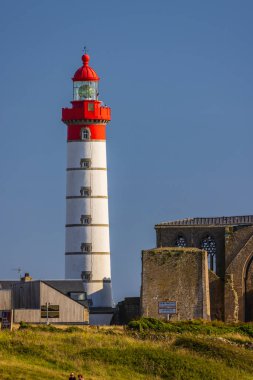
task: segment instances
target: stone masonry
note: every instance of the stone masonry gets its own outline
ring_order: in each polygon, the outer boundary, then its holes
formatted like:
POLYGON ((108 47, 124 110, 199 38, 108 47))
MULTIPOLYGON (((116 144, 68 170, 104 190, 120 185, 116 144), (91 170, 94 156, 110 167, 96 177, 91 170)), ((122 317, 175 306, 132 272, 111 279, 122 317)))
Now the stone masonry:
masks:
POLYGON ((209 291, 208 272, 207 253, 203 250, 192 248, 181 248, 171 247, 169 248, 159 248, 142 251, 142 277, 141 300, 141 315, 148 317, 153 317, 161 319, 167 319, 167 314, 159 314, 159 303, 164 302, 175 301, 177 306, 176 314, 170 316, 170 320, 187 320, 199 318, 210 319, 210 300, 209 291))
MULTIPOLYGON (((230 322, 245 321, 253 321, 253 215, 248 215, 244 216, 223 217, 207 218, 191 218, 161 223, 155 226, 156 231, 157 247, 161 249, 166 249, 163 247, 179 247, 188 248, 193 247, 206 250, 208 258, 209 273, 210 301, 211 319, 216 319, 230 322)), ((185 275, 184 270, 177 272, 178 278, 178 286, 182 286, 182 279, 185 275)), ((165 248, 170 251, 173 248, 165 248)))

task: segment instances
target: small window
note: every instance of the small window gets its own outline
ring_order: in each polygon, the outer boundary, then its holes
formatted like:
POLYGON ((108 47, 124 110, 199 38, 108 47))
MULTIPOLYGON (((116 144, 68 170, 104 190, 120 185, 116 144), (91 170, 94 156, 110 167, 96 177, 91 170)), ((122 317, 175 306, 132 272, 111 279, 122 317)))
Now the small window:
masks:
POLYGON ((92 272, 90 271, 82 271, 81 276, 82 279, 88 281, 92 279, 92 272))
POLYGON ((80 192, 81 196, 86 197, 90 197, 91 195, 91 188, 89 187, 81 187, 80 192))
POLYGON ((69 295, 71 299, 78 301, 82 301, 86 300, 86 293, 84 292, 70 292, 69 295))
POLYGON ((90 130, 87 128, 85 128, 81 130, 81 136, 82 140, 85 140, 90 139, 90 130))
POLYGON ((86 225, 90 225, 91 223, 91 215, 81 215, 80 222, 81 220, 81 224, 86 225))
POLYGON ((94 111, 94 103, 88 103, 88 111, 94 111))
POLYGON ((92 247, 91 243, 82 243, 81 246, 81 251, 84 252, 91 252, 92 248, 92 247))
POLYGON ((86 168, 86 169, 91 167, 91 159, 88 159, 84 158, 86 159, 81 159, 80 162, 80 167, 82 168, 86 168))

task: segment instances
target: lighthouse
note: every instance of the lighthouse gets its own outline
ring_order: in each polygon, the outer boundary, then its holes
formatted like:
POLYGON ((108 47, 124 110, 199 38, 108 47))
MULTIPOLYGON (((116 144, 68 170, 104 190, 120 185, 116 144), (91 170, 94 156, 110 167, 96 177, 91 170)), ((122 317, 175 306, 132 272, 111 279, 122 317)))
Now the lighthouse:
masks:
POLYGON ((112 309, 113 305, 112 296, 110 254, 108 203, 107 168, 106 151, 106 127, 111 118, 111 109, 98 100, 99 92, 98 85, 100 79, 97 74, 89 65, 90 56, 86 53, 82 57, 83 65, 76 71, 73 78, 73 93, 72 108, 62 108, 62 120, 67 126, 67 165, 66 174, 67 178, 66 195, 65 266, 65 279, 82 279, 86 298, 89 306, 91 324, 109 324, 112 316, 112 309))

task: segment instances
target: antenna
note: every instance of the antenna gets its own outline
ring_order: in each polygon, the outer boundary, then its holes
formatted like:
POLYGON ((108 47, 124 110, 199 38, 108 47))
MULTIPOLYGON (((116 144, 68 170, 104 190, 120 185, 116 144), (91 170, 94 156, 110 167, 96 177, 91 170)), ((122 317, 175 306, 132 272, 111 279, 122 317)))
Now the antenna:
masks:
POLYGON ((83 50, 84 54, 87 54, 89 50, 88 51, 87 46, 84 46, 83 50))
POLYGON ((19 276, 20 280, 21 278, 21 274, 22 270, 21 267, 17 267, 19 268, 13 268, 12 270, 17 272, 19 276))

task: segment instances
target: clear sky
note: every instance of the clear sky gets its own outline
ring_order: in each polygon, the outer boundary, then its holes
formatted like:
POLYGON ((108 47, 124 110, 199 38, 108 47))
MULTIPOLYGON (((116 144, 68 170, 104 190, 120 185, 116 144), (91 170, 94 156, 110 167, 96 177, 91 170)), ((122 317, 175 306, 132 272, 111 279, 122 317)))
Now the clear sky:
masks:
POLYGON ((90 63, 100 76, 100 98, 112 108, 112 121, 108 126, 109 201, 112 261, 112 277, 115 300, 139 294, 141 265, 141 249, 155 247, 154 223, 185 217, 253 214, 253 176, 252 172, 253 108, 253 2, 249 0, 198 0, 134 0, 122 1, 116 0, 76 1, 62 0, 2 0, 0 16, 0 125, 1 129, 0 150, 0 278, 18 278, 15 268, 21 267, 35 278, 64 278, 65 177, 66 157, 66 128, 61 121, 61 108, 68 106, 72 96, 72 75, 80 65, 83 46, 88 46, 91 59, 90 63))

